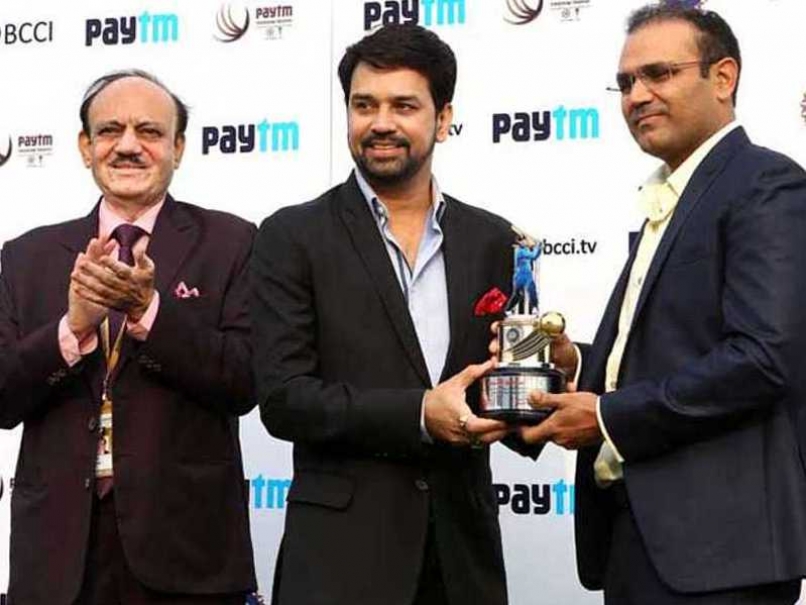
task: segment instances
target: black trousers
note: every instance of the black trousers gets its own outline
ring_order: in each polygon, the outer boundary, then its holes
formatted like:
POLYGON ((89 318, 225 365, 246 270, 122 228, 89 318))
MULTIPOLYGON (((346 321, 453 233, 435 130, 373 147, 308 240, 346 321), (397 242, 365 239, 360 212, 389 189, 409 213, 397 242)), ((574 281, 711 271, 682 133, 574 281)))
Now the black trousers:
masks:
POLYGON ((154 591, 145 586, 134 577, 126 562, 117 528, 113 491, 102 499, 95 499, 93 510, 91 527, 84 578, 79 596, 73 605, 244 605, 246 597, 244 593, 217 595, 198 595, 170 594, 154 591))
POLYGON ((623 484, 617 484, 610 488, 614 518, 613 532, 604 589, 604 605, 790 605, 797 601, 800 593, 800 580, 705 593, 680 593, 672 590, 662 581, 648 556, 632 513, 623 484))
POLYGON ((448 605, 447 597, 443 579, 435 536, 433 519, 429 524, 423 563, 418 584, 418 590, 413 605, 448 605))

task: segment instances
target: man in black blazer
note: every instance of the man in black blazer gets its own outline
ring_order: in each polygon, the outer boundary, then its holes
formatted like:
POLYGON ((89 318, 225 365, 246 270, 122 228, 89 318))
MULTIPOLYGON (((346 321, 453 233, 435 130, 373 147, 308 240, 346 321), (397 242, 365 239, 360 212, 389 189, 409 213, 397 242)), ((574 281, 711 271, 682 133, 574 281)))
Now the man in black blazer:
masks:
POLYGON ((285 533, 278 558, 273 602, 282 605, 348 605, 505 604, 506 588, 496 502, 492 488, 487 445, 506 435, 505 425, 475 416, 479 394, 474 381, 491 366, 486 349, 490 319, 474 316, 474 302, 492 287, 509 290, 513 233, 503 219, 442 194, 430 172, 434 143, 447 140, 457 65, 452 52, 435 34, 418 26, 388 26, 349 47, 338 69, 347 104, 350 149, 357 168, 347 181, 308 203, 280 210, 262 224, 256 241, 253 262, 253 328, 257 390, 263 423, 274 436, 294 442, 294 479, 288 495, 285 533))
MULTIPOLYGON (((644 7, 631 16, 617 78, 625 120, 642 150, 665 161, 640 192, 647 219, 612 295, 592 346, 583 353, 579 392, 556 396, 534 393, 533 404, 556 409, 544 425, 523 431, 526 441, 551 440, 578 451, 576 485, 576 534, 579 574, 585 587, 603 589, 607 604, 747 603, 790 604, 797 600, 801 578, 806 572, 806 375, 802 368, 806 353, 806 245, 806 174, 796 163, 781 154, 753 145, 733 117, 741 61, 738 44, 727 23, 715 12, 660 5, 644 7)), ((568 345, 565 363, 569 371, 578 363, 568 345)))
POLYGON ((247 263, 255 227, 236 217, 175 201, 166 191, 183 152, 188 112, 180 100, 148 73, 127 70, 102 77, 89 88, 80 112, 83 124, 78 146, 103 195, 99 204, 84 218, 33 230, 3 246, 0 280, 0 423, 4 428, 25 425, 11 500, 11 546, 9 600, 12 605, 139 605, 150 603, 185 605, 242 604, 255 582, 236 417, 254 407, 250 370, 247 263))

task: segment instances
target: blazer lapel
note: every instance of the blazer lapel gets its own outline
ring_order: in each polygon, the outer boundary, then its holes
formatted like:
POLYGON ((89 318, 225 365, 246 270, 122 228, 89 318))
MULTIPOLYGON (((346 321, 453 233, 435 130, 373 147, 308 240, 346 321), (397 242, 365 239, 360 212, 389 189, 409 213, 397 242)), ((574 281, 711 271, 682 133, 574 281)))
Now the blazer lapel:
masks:
MULTIPOLYGON (((155 265, 155 288, 164 297, 172 295, 171 285, 180 268, 196 243, 199 236, 197 224, 183 207, 177 204, 169 194, 164 205, 158 215, 147 249, 147 254, 153 261, 155 265)), ((116 372, 121 371, 127 362, 133 344, 130 339, 124 339, 124 344, 116 372)))
POLYGON ((603 387, 606 361, 617 335, 619 317, 631 270, 643 232, 643 226, 640 234, 631 246, 628 258, 610 297, 591 348, 591 356, 589 360, 584 360, 583 371, 580 381, 582 389, 597 391, 603 387))
POLYGON ((98 202, 87 216, 63 225, 59 239, 61 244, 72 256, 73 260, 78 253, 85 251, 90 239, 98 237, 98 210, 100 202, 98 202))
POLYGON ((467 332, 467 323, 472 316, 473 302, 471 298, 469 274, 472 264, 469 259, 472 259, 475 252, 472 234, 462 231, 463 225, 460 207, 452 200, 446 197, 445 211, 441 224, 443 232, 443 246, 449 310, 450 332, 450 343, 440 380, 444 380, 454 372, 453 360, 462 349, 467 332))
MULTIPOLYGON (((98 202, 93 209, 87 216, 64 225, 59 236, 59 242, 65 251, 65 262, 67 269, 65 273, 66 279, 65 285, 69 288, 69 275, 72 269, 77 254, 85 251, 90 240, 98 236, 98 202)), ((100 347, 95 352, 83 361, 83 369, 82 374, 92 394, 92 401, 94 405, 100 405, 102 384, 100 377, 102 358, 100 347)))
POLYGON ((656 282, 672 247, 682 228, 690 214, 710 187, 729 159, 735 154, 739 147, 748 144, 749 140, 742 128, 737 128, 722 139, 706 157, 693 174, 681 197, 673 214, 668 227, 661 240, 651 263, 634 312, 631 329, 635 326, 642 309, 656 282))
POLYGON ((388 254, 378 228, 353 175, 347 181, 340 189, 338 195, 340 213, 357 253, 361 259, 380 297, 395 331, 416 372, 427 386, 431 383, 424 357, 399 283, 389 260, 388 254))
POLYGON ((183 207, 179 206, 169 194, 164 205, 157 218, 147 250, 147 254, 155 262, 155 283, 157 290, 167 296, 171 291, 170 287, 182 264, 191 251, 199 236, 197 224, 183 207))

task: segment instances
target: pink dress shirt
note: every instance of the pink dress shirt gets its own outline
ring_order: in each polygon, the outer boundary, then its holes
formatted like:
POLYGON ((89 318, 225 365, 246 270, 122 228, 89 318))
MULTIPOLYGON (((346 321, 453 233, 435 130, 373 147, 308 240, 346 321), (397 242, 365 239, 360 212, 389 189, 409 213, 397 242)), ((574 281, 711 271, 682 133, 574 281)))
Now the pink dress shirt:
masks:
MULTIPOLYGON (((58 329, 58 339, 62 355, 68 365, 73 366, 85 355, 92 353, 98 347, 98 337, 95 331, 79 343, 77 336, 68 328, 66 313, 60 321, 58 329)), ((159 293, 155 291, 151 302, 145 313, 137 323, 127 320, 126 325, 127 335, 141 341, 146 340, 156 318, 159 307, 159 293)), ((133 249, 135 255, 146 249, 158 215, 165 202, 164 198, 136 219, 133 224, 143 229, 148 234, 140 238, 133 249)), ((101 203, 99 209, 99 237, 108 237, 117 226, 128 221, 116 214, 110 204, 104 199, 101 203)), ((118 247, 116 242, 112 255, 117 259, 118 247)))

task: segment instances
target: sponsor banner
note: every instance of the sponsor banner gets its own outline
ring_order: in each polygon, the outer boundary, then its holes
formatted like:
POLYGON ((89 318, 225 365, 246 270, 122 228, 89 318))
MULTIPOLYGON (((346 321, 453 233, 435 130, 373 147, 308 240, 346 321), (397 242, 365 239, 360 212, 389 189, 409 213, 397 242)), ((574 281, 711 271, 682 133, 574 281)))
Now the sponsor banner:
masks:
MULTIPOLYGON (((99 191, 75 150, 79 103, 85 86, 108 70, 133 67, 152 71, 191 105, 186 152, 170 191, 179 199, 240 215, 256 223, 281 207, 309 200, 346 178, 353 165, 347 148, 344 98, 334 70, 346 47, 365 34, 390 23, 419 23, 435 32, 453 47, 460 67, 449 138, 435 149, 435 173, 444 192, 501 215, 539 238, 543 247, 541 305, 564 313, 572 338, 589 343, 627 254, 627 234, 640 228, 642 218, 636 207, 636 190, 658 163, 638 150, 621 116, 620 96, 605 91, 616 73, 627 14, 645 0, 281 0, 195 0, 187 11, 179 0, 87 0, 81 3, 7 0, 0 21, 0 104, 0 244, 34 227, 85 215, 98 199, 99 191)), ((575 575, 573 542, 573 457, 549 445, 536 462, 494 445, 492 457, 512 605, 540 602, 588 605, 602 601, 600 595, 582 590, 575 575)), ((799 28, 806 18, 806 4, 800 0, 761 0, 742 4, 733 0, 669 0, 721 11, 739 35, 745 62, 739 94, 739 117, 755 141, 806 162, 806 84, 795 75, 806 44, 799 28)), ((268 435, 256 412, 241 420, 242 446, 260 592, 247 600, 255 605, 271 593, 274 562, 282 532, 291 478, 291 447, 268 435)), ((20 432, 1 431, 0 444, 0 591, 7 585, 9 496, 20 432)))
POLYGON ((295 24, 295 10, 293 4, 278 4, 274 5, 256 4, 221 4, 215 16, 216 31, 214 37, 220 42, 230 44, 238 41, 248 36, 270 41, 276 41, 284 39, 289 33, 295 24))

